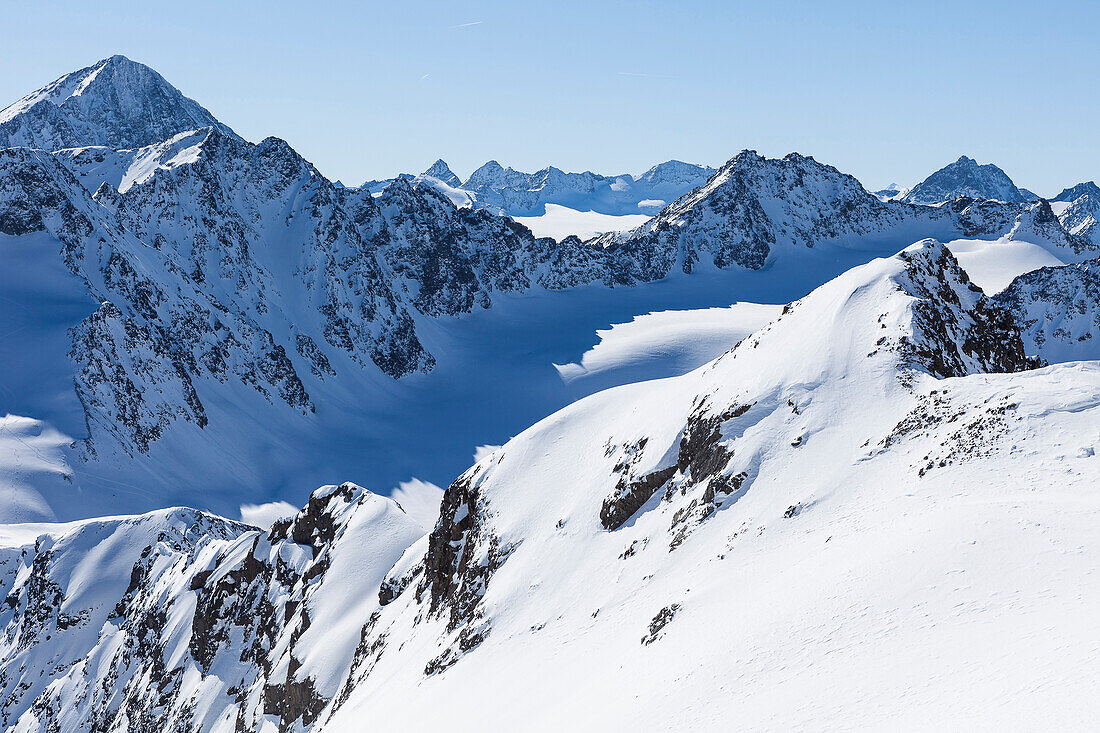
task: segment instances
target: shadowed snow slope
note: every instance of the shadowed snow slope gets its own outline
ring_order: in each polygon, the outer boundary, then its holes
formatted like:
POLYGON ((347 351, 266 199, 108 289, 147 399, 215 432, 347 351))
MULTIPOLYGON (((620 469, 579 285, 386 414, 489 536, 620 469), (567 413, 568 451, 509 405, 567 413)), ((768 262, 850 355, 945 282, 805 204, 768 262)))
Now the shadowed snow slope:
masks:
POLYGON ((849 268, 897 251, 923 237, 995 241, 980 254, 964 252, 978 282, 993 289, 1027 267, 1093 258, 1087 185, 1068 207, 1079 233, 1069 233, 1046 202, 1015 204, 959 198, 938 207, 879 201, 850 176, 801 154, 774 161, 745 150, 716 172, 673 161, 634 179, 565 174, 552 168, 531 176, 490 165, 474 176, 483 186, 518 186, 517 200, 542 210, 550 193, 586 190, 656 200, 690 191, 636 228, 589 240, 539 238, 514 220, 472 207, 442 160, 418 177, 400 177, 375 194, 332 184, 283 141, 272 137, 255 144, 242 140, 146 67, 115 56, 34 93, 3 113, 39 146, 81 145, 50 151, 0 147, 0 413, 24 417, 52 438, 42 485, 19 478, 7 483, 14 500, 0 507, 0 520, 59 519, 138 512, 183 502, 226 515, 244 505, 300 504, 310 487, 353 479, 385 491, 414 480, 445 486, 480 445, 497 445, 580 396, 627 380, 676 374, 716 356, 752 330, 738 324, 690 326, 696 345, 675 328, 630 328, 632 345, 601 367, 584 365, 599 331, 654 311, 697 310, 739 302, 782 304, 803 295, 849 268), (588 368, 588 377, 563 381, 554 364, 588 368))
POLYGON ((565 382, 575 389, 582 386, 587 390, 683 374, 717 357, 778 316, 783 306, 749 303, 737 303, 728 307, 675 311, 659 311, 637 316, 631 322, 615 324, 608 329, 596 331, 600 341, 592 348, 585 352, 579 362, 554 366, 565 382))
POLYGON ((610 389, 571 404, 484 456, 445 491, 438 521, 427 536, 392 502, 350 485, 321 488, 299 514, 264 533, 221 522, 198 542, 186 532, 133 536, 126 554, 104 552, 101 540, 133 525, 164 523, 160 515, 51 529, 8 529, 4 621, 11 699, 2 712, 18 730, 359 730, 365 723, 392 730, 770 730, 927 727, 1083 727, 1096 716, 1092 669, 1099 649, 1100 575, 1088 547, 1100 540, 1100 460, 1095 456, 1100 412, 1100 367, 1074 363, 1032 372, 1013 320, 969 281, 943 244, 927 241, 852 270, 786 307, 778 318, 717 359, 687 375, 610 389), (65 602, 66 587, 78 588, 100 562, 102 593, 65 602), (35 673, 47 658, 57 670, 47 688, 35 673))
POLYGON ((527 728, 554 730, 581 719, 585 729, 756 730, 887 728, 915 720, 936 726, 1084 724, 1095 710, 1084 710, 1100 636, 1089 619, 1100 607, 1094 560, 1084 549, 1099 538, 1096 456, 1100 371, 1093 365, 1072 365, 1021 374, 1008 373, 1024 366, 1021 342, 1003 313, 969 285, 942 245, 926 243, 845 274, 794 305, 783 316, 711 364, 682 377, 612 389, 576 403, 529 429, 469 470, 450 488, 422 561, 404 563, 390 575, 402 592, 369 624, 349 701, 332 716, 329 730, 340 730, 365 716, 400 727, 527 728), (478 691, 493 690, 495 705, 484 707, 478 691), (1045 477, 1059 473, 1057 493, 1045 477))

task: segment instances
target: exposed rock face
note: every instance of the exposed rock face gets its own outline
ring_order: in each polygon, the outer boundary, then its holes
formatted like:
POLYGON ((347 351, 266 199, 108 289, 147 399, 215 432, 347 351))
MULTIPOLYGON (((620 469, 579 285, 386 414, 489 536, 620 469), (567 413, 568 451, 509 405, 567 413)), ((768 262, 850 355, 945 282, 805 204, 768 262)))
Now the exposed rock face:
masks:
POLYGON ((369 618, 381 576, 422 532, 393 502, 347 484, 319 489, 298 516, 266 533, 190 510, 170 510, 128 519, 86 523, 58 536, 43 536, 33 547, 0 550, 0 572, 7 599, 0 620, 5 625, 0 683, 6 687, 0 725, 37 730, 207 731, 228 724, 234 730, 256 730, 273 715, 279 732, 309 730, 329 704, 348 669, 363 620, 369 618), (27 676, 42 656, 52 654, 52 678, 27 676), (81 588, 79 574, 93 569, 104 576, 93 592, 81 588), (114 546, 121 550, 109 566, 93 566, 96 553, 114 546), (368 544, 372 555, 365 564, 354 556, 368 544), (340 625, 346 613, 361 614, 350 627, 340 625), (358 609, 359 592, 367 607, 358 609))
POLYGON ((6 597, 0 615, 4 630, 0 642, 0 681, 4 701, 0 708, 0 725, 11 730, 22 715, 47 730, 110 730, 109 720, 129 716, 132 730, 186 730, 192 719, 186 700, 172 700, 181 676, 164 665, 167 604, 155 582, 177 562, 208 545, 233 541, 249 528, 192 510, 174 509, 131 518, 90 521, 60 534, 44 534, 29 546, 0 549, 0 584, 6 597), (153 727, 151 710, 166 704, 183 714, 161 718, 165 728, 153 727), (65 695, 76 686, 89 696, 79 711, 65 695), (89 669, 87 657, 98 658, 95 649, 105 644, 102 664, 89 669), (142 664, 151 676, 134 678, 129 674, 132 665, 142 664), (48 663, 51 675, 40 675, 33 671, 48 663), (97 579, 92 585, 81 582, 87 572, 97 579))
POLYGON ((1100 248, 1100 199, 1100 191, 1093 183, 1085 192, 1073 199, 1069 206, 1060 214, 1059 220, 1063 228, 1073 236, 1086 240, 1092 250, 1100 248))
POLYGON ((605 234, 594 241, 614 254, 621 269, 637 271, 639 280, 658 279, 675 268, 690 274, 704 256, 721 269, 736 266, 754 270, 761 269, 776 250, 811 247, 845 237, 858 238, 880 236, 929 213, 899 205, 888 205, 865 191, 856 179, 803 155, 791 154, 780 160, 767 159, 746 150, 724 165, 704 186, 680 198, 647 223, 630 232, 605 234))
MULTIPOLYGON (((683 376, 592 395, 533 427, 464 472, 444 493, 439 520, 428 535, 394 503, 350 484, 320 488, 298 514, 265 532, 184 509, 64 526, 32 542, 0 550, 0 684, 6 696, 0 723, 24 731, 84 731, 343 730, 369 707, 383 721, 416 718, 407 700, 453 700, 445 715, 461 728, 485 724, 483 704, 465 700, 463 685, 504 684, 515 670, 541 669, 569 688, 553 660, 568 655, 568 673, 593 685, 631 664, 631 684, 598 690, 599 695, 637 695, 636 683, 660 690, 688 668, 665 669, 692 640, 712 648, 714 623, 729 618, 729 600, 763 561, 763 588, 787 587, 783 573, 848 542, 856 562, 837 551, 821 561, 841 582, 873 559, 864 540, 884 512, 896 511, 884 532, 896 532, 921 496, 938 512, 965 510, 974 500, 941 506, 991 470, 1023 433, 1018 410, 1028 415, 1027 431, 1051 414, 1046 382, 1033 389, 1029 380, 1054 378, 1049 371, 1008 375, 1027 366, 1020 338, 1006 312, 975 288, 943 245, 929 240, 846 273, 786 308, 778 319, 702 369, 683 376), (500 653, 513 665, 501 672, 500 653)), ((691 660, 695 675, 725 673, 743 661, 721 652, 691 660)), ((852 603, 847 584, 837 591, 840 606, 861 617, 866 605, 852 603)), ((874 568, 874 578, 914 549, 901 541, 902 553, 874 568)), ((826 649, 835 637, 835 616, 823 621, 826 649)), ((774 597, 756 611, 773 623, 774 597)), ((1099 408, 1094 391, 1074 412, 1099 408)), ((804 608, 818 608, 820 593, 814 592, 804 608)))
POLYGON ((282 143, 272 140, 256 147, 212 130, 189 134, 191 164, 165 166, 149 179, 108 196, 101 186, 97 203, 61 163, 80 168, 82 157, 54 156, 24 149, 0 150, 0 226, 6 234, 54 237, 67 268, 84 281, 91 297, 102 305, 73 331, 72 358, 77 366, 76 386, 92 430, 90 449, 103 434, 112 435, 126 452, 144 452, 178 419, 206 426, 203 387, 195 385, 236 382, 251 387, 265 399, 304 414, 315 409, 299 373, 333 376, 330 354, 342 352, 362 365, 372 364, 393 377, 429 368, 433 361, 416 339, 411 318, 385 283, 379 263, 339 205, 333 188, 282 143), (287 212, 284 219, 274 218, 272 208, 287 212))
POLYGON ((371 233, 371 242, 397 279, 396 288, 419 312, 432 316, 461 314, 490 306, 495 292, 518 292, 535 288, 560 289, 593 282, 607 282, 610 271, 607 254, 572 237, 559 242, 546 238, 538 239, 514 221, 477 209, 457 209, 433 188, 398 179, 376 198, 348 192, 348 201, 360 226, 371 233))
POLYGON ((122 149, 149 145, 185 131, 208 126, 218 127, 225 134, 234 135, 231 129, 217 121, 210 112, 183 95, 149 67, 117 55, 71 73, 28 95, 0 112, 0 148, 22 146, 51 150, 96 145, 122 149))
POLYGON ((993 298, 998 304, 1012 313, 1021 328, 1027 353, 1053 363, 1074 360, 1100 358, 1100 260, 1095 259, 1060 267, 1047 267, 1019 276, 1003 291, 993 298))
POLYGON ((1100 187, 1092 181, 1077 184, 1071 188, 1067 188, 1054 197, 1049 200, 1053 202, 1072 202, 1084 195, 1088 195, 1100 197, 1100 187))
POLYGON ((1023 194, 1000 168, 992 164, 978 165, 976 161, 966 156, 961 156, 958 160, 934 173, 903 196, 902 200, 910 203, 928 205, 950 201, 961 196, 974 199, 1003 201, 1009 203, 1020 203, 1030 200, 1034 197, 1023 194))
POLYGON ((374 253, 340 203, 341 193, 283 141, 271 137, 254 146, 210 129, 191 133, 164 151, 153 176, 120 191, 117 212, 126 227, 171 256, 173 264, 220 298, 250 312, 275 332, 291 329, 288 319, 300 324, 318 323, 318 333, 304 335, 316 343, 326 342, 365 365, 364 355, 393 378, 430 368, 432 360, 417 341, 411 319, 389 289, 374 253), (300 291, 311 313, 308 318, 296 318, 289 305, 276 300, 288 286, 300 291))
POLYGON ((921 364, 932 374, 940 378, 987 372, 1008 373, 1034 368, 1038 364, 1027 357, 1018 326, 1010 312, 983 294, 980 288, 972 284, 949 251, 941 245, 929 243, 921 249, 910 248, 898 256, 907 263, 907 291, 920 300, 914 305, 913 323, 916 333, 906 344, 906 359, 913 364, 921 364))

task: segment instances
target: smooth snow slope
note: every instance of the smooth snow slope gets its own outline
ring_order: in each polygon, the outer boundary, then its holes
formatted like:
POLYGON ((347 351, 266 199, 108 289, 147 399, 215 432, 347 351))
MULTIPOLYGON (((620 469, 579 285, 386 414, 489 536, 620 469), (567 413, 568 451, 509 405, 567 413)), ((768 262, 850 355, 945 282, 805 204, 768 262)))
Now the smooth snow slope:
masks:
POLYGON ((393 502, 349 484, 320 488, 297 515, 262 532, 180 508, 127 518, 0 530, 1 720, 21 733, 62 730, 206 731, 505 730, 769 730, 1084 729, 1100 711, 1094 695, 1100 583, 1093 546, 1100 540, 1099 458, 1100 364, 1078 362, 1030 372, 1021 336, 1003 311, 968 280, 944 246, 928 241, 856 268, 808 294, 725 355, 684 376, 626 385, 579 400, 488 453, 449 487, 430 534, 393 502))
POLYGON ((581 211, 557 204, 546 203, 544 214, 535 216, 517 216, 512 218, 530 229, 538 237, 550 237, 559 240, 571 235, 586 239, 608 232, 625 231, 638 226, 649 219, 649 215, 641 214, 612 215, 593 211, 581 211))
POLYGON ((1044 267, 1064 265, 1064 261, 1039 244, 1002 238, 995 240, 958 240, 948 243, 949 248, 974 282, 980 286, 987 294, 992 295, 1003 290, 1019 275, 1044 267))
MULTIPOLYGON (((193 475, 205 475, 203 441, 214 439, 234 451, 240 479, 232 485, 195 485, 181 471, 173 496, 149 490, 163 479, 148 476, 140 463, 110 469, 76 465, 74 484, 60 484, 49 492, 66 507, 63 497, 81 489, 101 492, 120 509, 149 509, 160 504, 192 503, 227 516, 237 516, 239 506, 283 500, 298 506, 314 486, 352 480, 385 493, 414 478, 446 487, 481 445, 501 445, 525 427, 577 399, 610 386, 682 373, 729 349, 759 321, 715 323, 684 313, 694 324, 681 334, 671 322, 661 326, 645 315, 661 311, 693 311, 728 307, 730 302, 780 304, 803 295, 824 280, 866 260, 867 252, 821 246, 762 272, 705 270, 631 288, 580 287, 569 291, 498 295, 492 308, 457 317, 416 318, 418 336, 439 361, 431 373, 410 375, 396 382, 382 375, 321 384, 310 390, 318 411, 308 419, 243 423, 242 405, 209 404, 209 410, 235 418, 223 420, 233 430, 211 437, 190 426, 174 439, 175 450, 153 444, 152 457, 164 465, 188 465, 193 475), (629 324, 635 319, 656 326, 648 335, 636 330, 617 357, 596 367, 584 366, 608 347, 598 345, 614 324, 629 324), (259 454, 235 441, 233 433, 244 425, 264 432, 268 449, 259 454), (576 364, 590 371, 585 376, 568 366, 576 364)), ((23 364, 25 368, 0 370, 0 389, 33 396, 44 392, 19 386, 24 379, 55 380, 58 398, 69 397, 66 422, 45 424, 77 440, 85 435, 66 366, 64 343, 54 349, 57 358, 36 365, 18 356, 38 348, 30 340, 51 332, 25 329, 0 344, 10 355, 5 364, 23 364)), ((57 291, 71 298, 74 315, 86 307, 76 289, 65 291, 66 273, 60 273, 57 291)), ((43 415, 35 403, 15 415, 43 415)), ((30 518, 22 514, 7 516, 7 521, 30 518)), ((223 475, 224 466, 209 472, 223 475)))
POLYGON ((940 245, 930 243, 856 269, 816 291, 731 353, 683 377, 616 388, 578 402, 534 426, 480 462, 451 489, 418 585, 414 560, 403 559, 390 578, 413 574, 403 593, 371 621, 351 696, 321 729, 358 730, 368 721, 393 729, 503 730, 926 730, 1083 729, 1094 720, 1100 577, 1093 547, 1100 543, 1100 457, 1100 366, 1078 363, 1011 375, 981 372, 1022 366, 1022 345, 1010 332, 987 331, 989 302, 969 287, 940 245), (618 526, 600 523, 609 501, 662 469, 652 497, 618 526))
POLYGON ((751 303, 736 303, 725 308, 658 311, 636 316, 630 322, 613 324, 610 328, 597 331, 599 342, 583 354, 579 362, 555 366, 562 379, 573 388, 591 391, 598 385, 610 386, 683 374, 716 358, 778 316, 783 306, 751 303))

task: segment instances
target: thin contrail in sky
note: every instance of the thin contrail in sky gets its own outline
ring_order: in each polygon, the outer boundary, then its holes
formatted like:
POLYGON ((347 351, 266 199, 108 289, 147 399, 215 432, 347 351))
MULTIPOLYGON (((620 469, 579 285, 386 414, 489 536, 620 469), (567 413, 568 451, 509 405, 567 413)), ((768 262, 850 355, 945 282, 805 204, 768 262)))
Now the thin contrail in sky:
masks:
POLYGON ((452 28, 460 28, 474 26, 482 24, 482 21, 478 21, 468 22, 452 26, 452 28))

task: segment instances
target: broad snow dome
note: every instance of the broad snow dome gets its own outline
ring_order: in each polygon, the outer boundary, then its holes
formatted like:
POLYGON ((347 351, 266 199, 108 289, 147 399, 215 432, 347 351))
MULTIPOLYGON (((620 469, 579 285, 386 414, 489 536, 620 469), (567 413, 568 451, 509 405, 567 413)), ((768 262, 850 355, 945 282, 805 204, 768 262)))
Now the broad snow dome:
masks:
POLYGON ((141 147, 164 140, 182 132, 204 127, 215 127, 236 138, 235 133, 199 104, 183 95, 154 70, 120 55, 114 55, 86 68, 67 74, 0 111, 0 148, 23 146, 48 150, 99 145, 120 149, 141 147))

